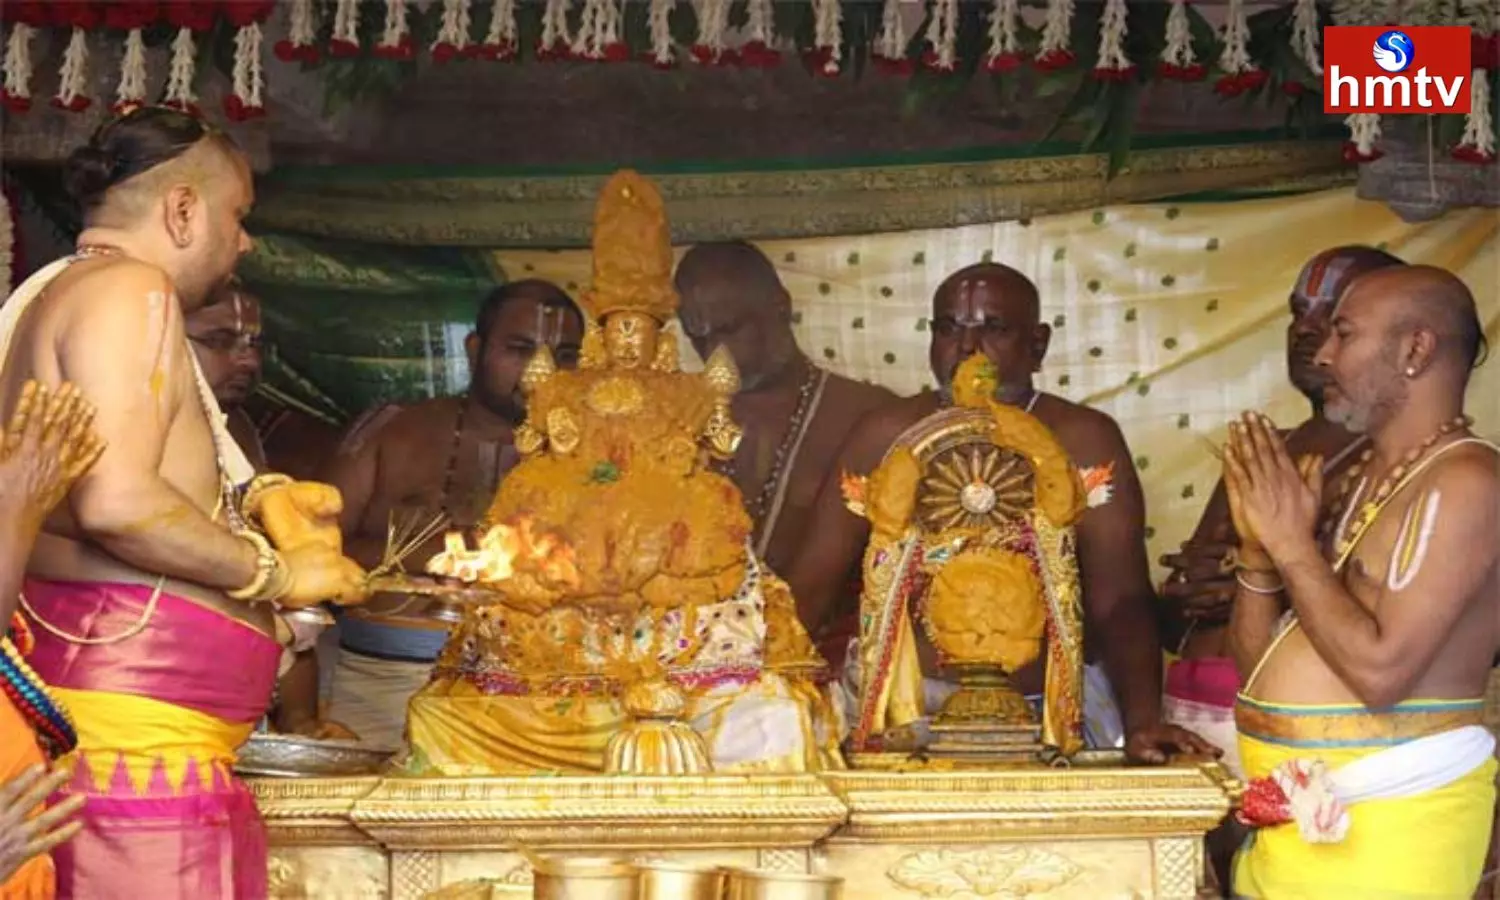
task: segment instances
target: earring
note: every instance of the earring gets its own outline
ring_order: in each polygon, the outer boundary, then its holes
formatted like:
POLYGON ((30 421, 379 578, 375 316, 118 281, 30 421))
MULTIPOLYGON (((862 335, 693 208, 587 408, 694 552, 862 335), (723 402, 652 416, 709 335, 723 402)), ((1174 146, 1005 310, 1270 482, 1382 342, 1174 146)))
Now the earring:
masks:
POLYGON ((1416 372, 1415 368, 1410 366, 1405 369, 1405 374, 1407 378, 1414 377, 1416 372))

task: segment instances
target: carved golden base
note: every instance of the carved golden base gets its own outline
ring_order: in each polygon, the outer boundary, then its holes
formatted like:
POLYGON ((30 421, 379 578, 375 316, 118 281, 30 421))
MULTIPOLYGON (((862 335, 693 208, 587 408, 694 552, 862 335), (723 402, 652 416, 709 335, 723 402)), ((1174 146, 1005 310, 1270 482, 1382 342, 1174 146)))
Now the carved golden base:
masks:
POLYGON ((475 779, 323 779, 251 781, 272 839, 271 897, 405 900, 527 896, 533 873, 519 847, 549 855, 611 857, 639 863, 671 863, 834 875, 844 879, 844 897, 890 900, 957 900, 1043 894, 1054 900, 1193 900, 1203 863, 1202 836, 1228 812, 1227 776, 1219 765, 1126 768, 1116 759, 1075 758, 1073 768, 946 769, 938 762, 925 771, 847 771, 816 776, 530 777, 475 779))
POLYGON ((997 667, 971 665, 953 667, 960 686, 943 704, 930 726, 932 738, 925 752, 932 757, 998 764, 1035 762, 1043 752, 1040 736, 1040 726, 1030 705, 1012 685, 1006 673, 997 667))

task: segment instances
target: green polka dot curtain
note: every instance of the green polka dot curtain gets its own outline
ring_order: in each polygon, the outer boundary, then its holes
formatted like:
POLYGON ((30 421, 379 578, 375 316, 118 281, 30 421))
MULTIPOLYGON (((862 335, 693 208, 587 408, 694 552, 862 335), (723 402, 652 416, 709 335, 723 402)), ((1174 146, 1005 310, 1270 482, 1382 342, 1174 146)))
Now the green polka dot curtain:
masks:
MULTIPOLYGON (((796 334, 809 357, 835 371, 909 393, 933 383, 926 362, 930 297, 944 276, 967 264, 990 259, 1016 267, 1036 281, 1054 336, 1039 382, 1048 391, 1105 409, 1121 422, 1145 484, 1152 558, 1176 546, 1190 532, 1219 475, 1211 447, 1222 442, 1226 420, 1245 408, 1263 409, 1284 425, 1296 424, 1308 411, 1285 379, 1284 350, 1287 296, 1301 264, 1317 250, 1344 243, 1378 244, 1408 260, 1448 267, 1463 276, 1478 297, 1488 333, 1494 338, 1500 316, 1500 263, 1495 212, 1476 208, 1415 226, 1346 189, 1290 197, 1218 204, 1136 205, 1008 223, 905 233, 761 242, 794 298, 796 334)), ((577 288, 589 281, 589 254, 583 251, 496 251, 494 260, 509 278, 543 277, 577 288)), ((1468 404, 1484 433, 1500 432, 1500 380, 1480 370, 1468 404)), ((686 366, 697 367, 685 341, 686 366)))

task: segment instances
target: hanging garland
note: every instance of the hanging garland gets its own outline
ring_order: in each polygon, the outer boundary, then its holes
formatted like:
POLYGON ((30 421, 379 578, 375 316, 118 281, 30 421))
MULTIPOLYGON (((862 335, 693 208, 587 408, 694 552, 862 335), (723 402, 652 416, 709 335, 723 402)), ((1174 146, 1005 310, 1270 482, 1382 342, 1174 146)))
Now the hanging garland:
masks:
POLYGON ((1101 19, 1097 60, 1091 76, 1097 81, 1120 83, 1129 82, 1134 76, 1137 67, 1132 64, 1126 54, 1124 42, 1127 32, 1127 10, 1125 0, 1106 0, 1101 19))
POLYGON ((1167 18, 1165 34, 1165 46, 1157 70, 1158 75, 1167 81, 1194 82, 1203 80, 1207 74, 1207 68, 1199 61, 1193 45, 1189 13, 1187 7, 1189 0, 1171 0, 1171 7, 1167 18))
POLYGON ((317 30, 317 22, 313 0, 291 0, 287 5, 288 13, 288 37, 277 42, 274 48, 275 57, 284 62, 299 62, 314 64, 320 60, 320 53, 315 43, 317 30))
POLYGON ((1482 165, 1494 162, 1497 154, 1493 110, 1494 98, 1491 91, 1491 77, 1500 67, 1500 5, 1488 0, 1469 0, 1464 5, 1467 20, 1471 27, 1471 110, 1466 116, 1461 137, 1450 153, 1454 158, 1464 162, 1482 165))
POLYGON ((1038 52, 1032 62, 1038 70, 1045 72, 1055 71, 1070 66, 1077 58, 1071 48, 1072 39, 1071 28, 1074 11, 1073 0, 1047 0, 1045 20, 1038 52))
MULTIPOLYGON (((1313 123, 1318 85, 1321 69, 1321 14, 1331 6, 1335 24, 1452 20, 1450 9, 1465 11, 1474 33, 1474 107, 1458 130, 1442 138, 1457 159, 1490 163, 1496 154, 1492 91, 1500 49, 1495 27, 1495 0, 1332 0, 1289 0, 1250 16, 1247 0, 1226 0, 1225 21, 1213 39, 1191 0, 1170 0, 1163 12, 1141 11, 1126 0, 1106 0, 1080 8, 1074 0, 1033 0, 1042 13, 1033 33, 1023 24, 1021 0, 921 0, 927 18, 914 43, 906 18, 915 0, 883 0, 877 15, 836 0, 811 0, 778 8, 769 0, 692 0, 692 36, 673 35, 678 0, 646 0, 641 47, 627 47, 624 17, 628 0, 544 0, 534 47, 521 48, 517 0, 385 0, 381 7, 357 0, 179 0, 165 3, 124 0, 110 3, 5 2, 0 8, 4 34, 0 104, 12 114, 32 108, 39 30, 51 30, 57 87, 52 104, 75 112, 92 108, 89 64, 118 50, 120 62, 112 99, 115 109, 151 100, 153 27, 165 23, 172 31, 161 98, 170 105, 196 112, 196 66, 205 39, 223 24, 214 40, 232 41, 231 89, 224 100, 224 115, 237 122, 265 115, 264 26, 274 8, 286 9, 285 35, 273 48, 277 61, 315 67, 327 58, 407 62, 426 52, 436 62, 515 59, 524 48, 538 59, 617 63, 639 58, 658 68, 672 68, 685 57, 703 65, 768 67, 780 64, 783 48, 800 53, 816 76, 837 77, 869 60, 879 71, 905 75, 920 67, 938 78, 965 79, 978 69, 1004 77, 1027 62, 1053 82, 1094 85, 1071 110, 1105 115, 1087 143, 1128 151, 1129 104, 1136 103, 1143 70, 1163 81, 1200 82, 1214 69, 1213 90, 1225 98, 1264 94, 1266 86, 1291 98, 1293 110, 1313 123)), ((1350 116, 1346 158, 1366 163, 1380 155, 1381 120, 1376 116, 1350 116)), ((353 91, 367 90, 381 79, 355 78, 353 91)), ((405 75, 386 70, 385 84, 405 75)))
POLYGON ((1019 26, 1020 18, 1018 0, 995 0, 990 16, 988 39, 988 50, 985 65, 987 72, 1001 74, 1014 71, 1022 65, 1024 57, 1019 37, 1019 26))

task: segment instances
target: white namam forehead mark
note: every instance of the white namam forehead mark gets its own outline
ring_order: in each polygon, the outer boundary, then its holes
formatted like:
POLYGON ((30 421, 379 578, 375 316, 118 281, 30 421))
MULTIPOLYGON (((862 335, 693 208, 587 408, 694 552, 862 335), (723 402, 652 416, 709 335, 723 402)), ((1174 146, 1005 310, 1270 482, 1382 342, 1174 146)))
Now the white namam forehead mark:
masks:
POLYGON ((1388 589, 1393 592, 1400 592, 1410 585, 1420 571, 1424 561, 1436 523, 1441 499, 1439 491, 1434 490, 1409 507, 1400 525, 1389 562, 1386 583, 1388 589))
POLYGON ((955 299, 948 311, 948 315, 958 324, 965 327, 976 327, 984 325, 991 318, 999 320, 1002 316, 991 316, 984 308, 977 296, 981 291, 1000 285, 999 279, 991 279, 983 275, 966 276, 954 286, 955 299))

